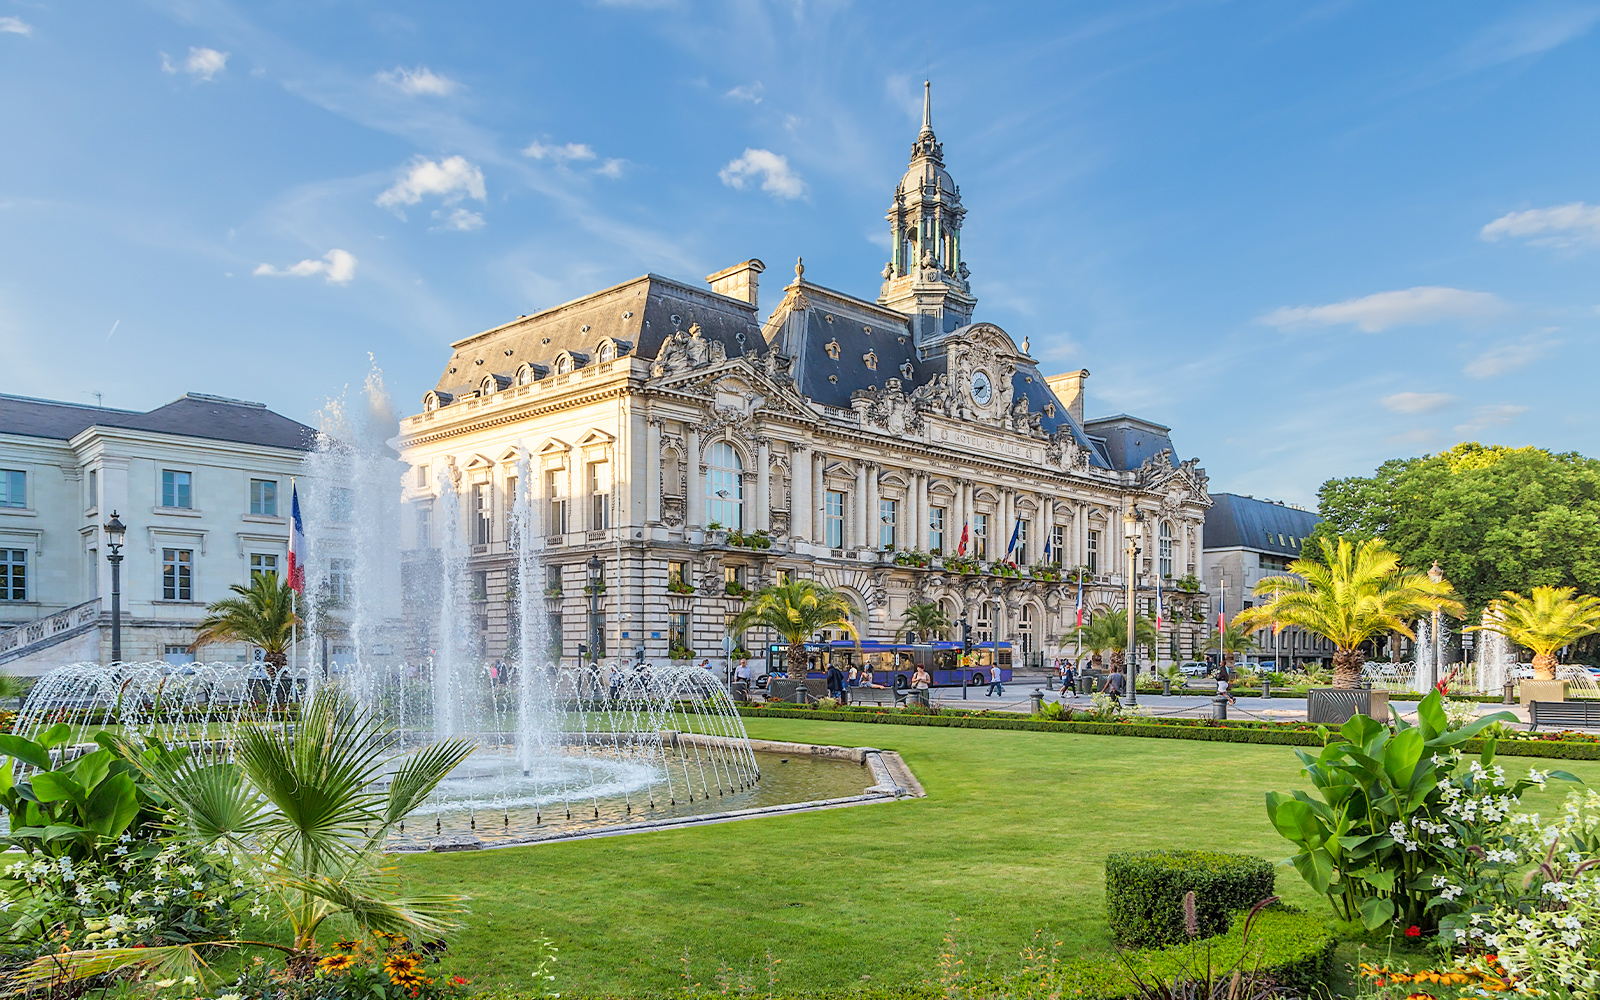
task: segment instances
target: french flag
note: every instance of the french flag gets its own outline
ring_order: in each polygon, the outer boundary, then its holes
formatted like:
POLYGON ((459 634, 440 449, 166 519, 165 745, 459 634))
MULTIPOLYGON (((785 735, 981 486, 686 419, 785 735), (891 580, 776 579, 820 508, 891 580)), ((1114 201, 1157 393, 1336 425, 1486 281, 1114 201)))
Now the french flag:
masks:
POLYGON ((1007 549, 1003 562, 1016 568, 1022 523, 1018 518, 1008 544, 1007 549))
POLYGON ((959 556, 964 556, 967 550, 969 541, 969 526, 965 520, 956 553, 959 556))
POLYGON ((296 483, 291 484, 291 532, 288 548, 288 583, 292 590, 303 595, 305 587, 306 542, 296 483))
POLYGON ((1080 571, 1078 575, 1078 580, 1076 604, 1076 626, 1081 629, 1084 623, 1083 606, 1083 573, 1080 571))
POLYGON ((1161 584, 1161 578, 1158 572, 1156 576, 1156 595, 1155 626, 1158 631, 1162 628, 1164 623, 1163 616, 1163 608, 1161 584))

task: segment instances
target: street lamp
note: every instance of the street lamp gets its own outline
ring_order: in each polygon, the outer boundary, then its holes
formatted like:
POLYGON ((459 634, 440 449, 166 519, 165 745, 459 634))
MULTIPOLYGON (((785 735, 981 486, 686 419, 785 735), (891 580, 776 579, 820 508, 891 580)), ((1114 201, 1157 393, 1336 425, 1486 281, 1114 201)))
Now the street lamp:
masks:
POLYGON ((107 539, 108 557, 112 573, 112 646, 111 657, 113 664, 120 662, 122 658, 121 644, 120 567, 123 557, 121 552, 126 529, 114 509, 109 521, 103 527, 107 539))
POLYGON ((1126 667, 1127 705, 1137 706, 1137 660, 1136 627, 1137 620, 1136 591, 1137 556, 1139 551, 1136 537, 1142 516, 1130 502, 1124 514, 1125 548, 1127 559, 1126 599, 1127 629, 1125 663, 1126 667))
POLYGON ((602 638, 599 625, 600 603, 600 593, 603 587, 603 563, 597 554, 592 556, 588 562, 589 596, 589 654, 591 665, 597 664, 602 638))

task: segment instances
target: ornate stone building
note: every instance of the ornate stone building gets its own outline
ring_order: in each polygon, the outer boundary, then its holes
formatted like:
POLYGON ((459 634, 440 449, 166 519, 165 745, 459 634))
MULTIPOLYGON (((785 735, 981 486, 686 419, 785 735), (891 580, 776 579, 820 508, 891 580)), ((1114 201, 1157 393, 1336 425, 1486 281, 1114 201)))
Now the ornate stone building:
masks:
POLYGON ((570 659, 586 633, 588 561, 597 554, 604 564, 603 618, 608 656, 665 658, 673 648, 720 658, 728 619, 742 607, 741 595, 786 575, 816 578, 851 595, 864 637, 890 638, 909 603, 936 600, 984 637, 1010 641, 1019 655, 1070 651, 1077 588, 1071 570, 1083 566, 1087 613, 1123 605, 1124 511, 1140 511, 1139 593, 1153 601, 1156 575, 1166 577, 1163 658, 1193 656, 1206 631, 1205 599, 1177 585, 1200 572, 1207 478, 1195 460, 1177 461, 1167 427, 1126 415, 1084 420, 1085 369, 1047 378, 1023 343, 992 323, 978 321, 960 240, 966 212, 925 108, 924 122, 888 212, 894 248, 876 302, 827 288, 808 278, 802 263, 764 324, 757 304, 761 261, 751 260, 711 275, 706 288, 650 274, 458 341, 422 412, 402 421, 401 456, 414 467, 407 490, 409 546, 420 551, 439 544, 440 486, 448 476, 464 518, 483 655, 501 658, 515 633, 508 597, 511 507, 519 489, 531 495, 545 566, 546 608, 570 659), (971 564, 953 559, 965 534, 971 564))

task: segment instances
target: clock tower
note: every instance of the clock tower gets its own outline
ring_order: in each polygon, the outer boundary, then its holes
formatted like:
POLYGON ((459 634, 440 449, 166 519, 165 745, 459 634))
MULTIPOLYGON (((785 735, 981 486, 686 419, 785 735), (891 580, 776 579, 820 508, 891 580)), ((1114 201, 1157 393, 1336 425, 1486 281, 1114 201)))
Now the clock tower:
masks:
POLYGON ((946 335, 970 323, 976 303, 968 281, 969 270, 961 252, 961 229, 965 211, 961 204, 959 189, 944 165, 942 147, 931 126, 931 85, 925 80, 923 124, 911 152, 910 165, 898 185, 887 218, 890 225, 893 254, 885 266, 878 303, 910 317, 914 342, 923 357, 929 356, 946 335))

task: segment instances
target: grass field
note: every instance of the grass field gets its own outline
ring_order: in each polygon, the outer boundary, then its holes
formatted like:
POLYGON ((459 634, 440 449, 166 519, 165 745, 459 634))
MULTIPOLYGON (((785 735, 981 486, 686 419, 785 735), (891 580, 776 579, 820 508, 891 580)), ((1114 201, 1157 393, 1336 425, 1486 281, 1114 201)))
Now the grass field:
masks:
MULTIPOLYGON (((1265 790, 1300 787, 1298 760, 1286 747, 999 731, 928 729, 750 718, 752 737, 880 747, 900 751, 929 792, 923 799, 664 832, 473 853, 412 856, 401 862, 411 891, 461 891, 474 897, 467 927, 452 946, 453 964, 482 984, 530 985, 531 940, 547 934, 561 950, 556 989, 568 994, 675 992, 689 980, 713 988, 720 965, 765 990, 771 953, 781 988, 805 993, 869 982, 881 986, 931 979, 944 937, 953 932, 970 968, 1013 969, 1037 931, 1045 931, 1067 955, 1111 950, 1103 905, 1103 858, 1111 850, 1197 847, 1283 858, 1287 845, 1268 827, 1262 802, 1265 790)), ((1286 901, 1320 912, 1324 906, 1290 869, 1281 869, 1277 886, 1286 901)), ((1566 768, 1591 783, 1600 780, 1600 763, 1576 762, 1566 768)), ((1532 805, 1548 809, 1559 790, 1532 805)))

